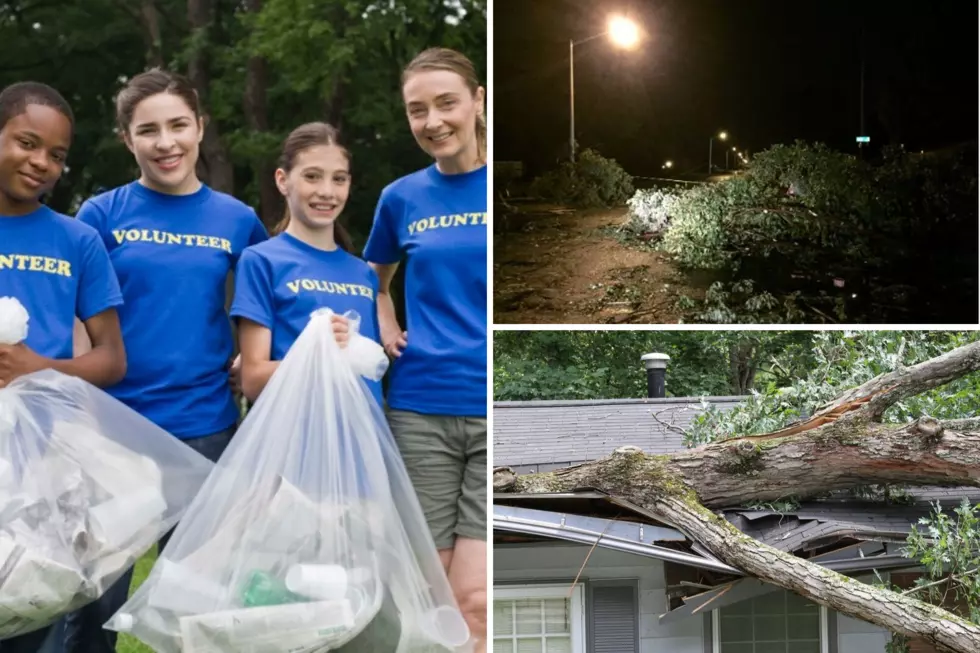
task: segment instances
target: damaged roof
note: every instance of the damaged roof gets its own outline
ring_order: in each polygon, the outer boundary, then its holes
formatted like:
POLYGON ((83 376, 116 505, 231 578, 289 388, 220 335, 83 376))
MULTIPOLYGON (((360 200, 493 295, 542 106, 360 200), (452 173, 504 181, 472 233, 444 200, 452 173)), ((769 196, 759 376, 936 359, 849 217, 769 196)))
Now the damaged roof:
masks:
POLYGON ((684 449, 683 432, 708 405, 726 411, 743 401, 745 397, 699 397, 560 401, 495 402, 493 416, 493 444, 494 466, 509 466, 519 474, 549 471, 603 457, 622 446, 634 445, 651 454, 669 453, 684 449))
MULTIPOLYGON (((519 474, 549 471, 604 457, 620 446, 633 445, 650 454, 666 454, 685 449, 682 432, 707 405, 728 411, 745 397, 707 397, 699 398, 637 399, 570 401, 497 402, 494 406, 494 466, 508 466, 519 474)), ((893 502, 855 500, 852 495, 840 494, 821 501, 810 501, 790 511, 759 509, 727 509, 722 514, 743 532, 778 549, 806 557, 822 555, 829 551, 859 542, 902 543, 917 520, 928 515, 936 502, 951 510, 964 499, 980 504, 980 488, 926 488, 905 489, 905 497, 893 502)), ((493 498, 496 505, 522 506, 583 516, 611 517, 585 501, 586 495, 536 498, 526 495, 519 498, 500 493, 493 498)), ((637 522, 635 513, 625 518, 637 522)))

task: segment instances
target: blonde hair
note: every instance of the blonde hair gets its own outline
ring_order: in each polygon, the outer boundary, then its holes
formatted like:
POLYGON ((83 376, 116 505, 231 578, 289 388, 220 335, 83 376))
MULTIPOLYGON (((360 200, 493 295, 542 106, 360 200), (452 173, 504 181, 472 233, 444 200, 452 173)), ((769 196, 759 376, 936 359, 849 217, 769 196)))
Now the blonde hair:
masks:
MULTIPOLYGON (((471 60, 458 51, 446 48, 429 48, 417 55, 405 68, 402 75, 402 83, 403 87, 411 75, 417 72, 439 70, 448 71, 459 75, 471 92, 475 96, 480 85, 475 68, 471 60)), ((484 113, 478 113, 476 120, 476 131, 478 150, 478 157, 485 162, 487 154, 487 125, 484 113)))

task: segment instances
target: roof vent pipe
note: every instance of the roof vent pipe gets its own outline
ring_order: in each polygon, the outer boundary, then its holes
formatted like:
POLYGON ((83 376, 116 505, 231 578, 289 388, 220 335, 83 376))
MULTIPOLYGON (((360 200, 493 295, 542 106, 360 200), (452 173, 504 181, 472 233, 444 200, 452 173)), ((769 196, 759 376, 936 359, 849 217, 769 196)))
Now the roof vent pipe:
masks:
POLYGON ((647 396, 650 398, 665 398, 665 376, 667 364, 670 359, 668 355, 660 353, 649 353, 640 357, 646 369, 647 377, 647 396))

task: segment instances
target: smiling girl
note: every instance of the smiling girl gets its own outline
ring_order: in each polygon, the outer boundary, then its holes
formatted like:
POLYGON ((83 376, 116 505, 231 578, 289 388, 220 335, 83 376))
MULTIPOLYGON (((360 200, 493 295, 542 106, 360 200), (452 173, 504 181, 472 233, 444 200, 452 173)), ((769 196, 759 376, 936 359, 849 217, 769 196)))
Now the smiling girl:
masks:
MULTIPOLYGON (((350 237, 338 221, 349 196, 351 182, 350 155, 338 142, 338 132, 328 124, 318 122, 301 125, 286 138, 275 175, 278 188, 287 201, 286 216, 277 229, 278 235, 245 251, 238 266, 235 298, 231 313, 238 321, 242 363, 242 383, 244 394, 254 402, 307 323, 313 311, 326 307, 339 314, 354 310, 360 317, 359 334, 379 342, 376 304, 378 287, 377 275, 366 263, 353 254, 350 237)), ((334 315, 334 332, 341 346, 348 340, 348 324, 345 318, 334 315)), ((365 381, 380 406, 382 402, 380 381, 365 381)))
MULTIPOLYGON (((126 377, 108 392, 213 461, 218 459, 232 437, 239 416, 229 381, 228 364, 233 352, 233 336, 226 308, 226 282, 244 248, 266 239, 267 233, 253 210, 241 202, 202 183, 196 172, 205 124, 196 91, 186 78, 156 69, 133 77, 116 98, 118 129, 140 169, 140 179, 86 201, 76 217, 97 229, 107 247, 126 302, 120 313, 123 338, 130 356, 126 377)), ((66 640, 67 652, 113 653, 116 634, 101 627, 126 600, 131 571, 97 602, 70 616, 66 640)))
POLYGON ((380 276, 379 315, 384 347, 394 359, 388 396, 389 421, 459 603, 476 641, 477 651, 485 651, 486 621, 486 496, 487 196, 485 95, 471 62, 458 52, 437 47, 421 53, 404 69, 402 91, 410 128, 419 146, 436 161, 432 166, 395 181, 382 192, 365 255, 380 276), (398 325, 390 292, 391 279, 402 260, 406 262, 405 281, 407 332, 398 325))
MULTIPOLYGON (((41 197, 52 190, 64 171, 75 122, 69 105, 56 90, 43 84, 25 81, 5 88, 0 94, 0 297, 14 297, 26 308, 29 318, 26 342, 15 345, 0 345, 0 388, 20 376, 48 368, 82 378, 103 388, 121 379, 127 367, 117 311, 123 300, 105 248, 96 231, 41 204, 41 197), (73 323, 77 317, 93 346, 87 354, 73 359, 73 323)), ((0 642, 0 653, 59 653, 62 649, 64 621, 59 619, 56 624, 0 642)))

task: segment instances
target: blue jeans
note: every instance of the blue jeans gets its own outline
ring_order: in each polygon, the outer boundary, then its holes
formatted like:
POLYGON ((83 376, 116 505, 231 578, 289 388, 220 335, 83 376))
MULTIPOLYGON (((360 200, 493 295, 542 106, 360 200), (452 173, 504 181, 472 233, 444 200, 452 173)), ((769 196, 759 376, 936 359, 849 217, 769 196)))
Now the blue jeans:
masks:
MULTIPOLYGON (((122 607, 127 600, 134 570, 130 568, 96 601, 66 616, 66 623, 64 637, 64 653, 114 653, 117 637, 117 632, 103 629, 103 625, 122 607)), ((216 434, 182 441, 210 460, 216 463, 232 439, 237 427, 232 427, 216 434)), ((158 543, 159 552, 164 549, 172 534, 172 529, 158 543)), ((6 649, 0 649, 0 653, 7 653, 6 649)), ((61 653, 61 651, 52 651, 51 653, 61 653)), ((42 653, 50 653, 45 649, 42 653)))
POLYGON ((0 641, 0 653, 62 653, 64 649, 63 644, 66 619, 62 618, 53 624, 42 629, 6 640, 0 641))

